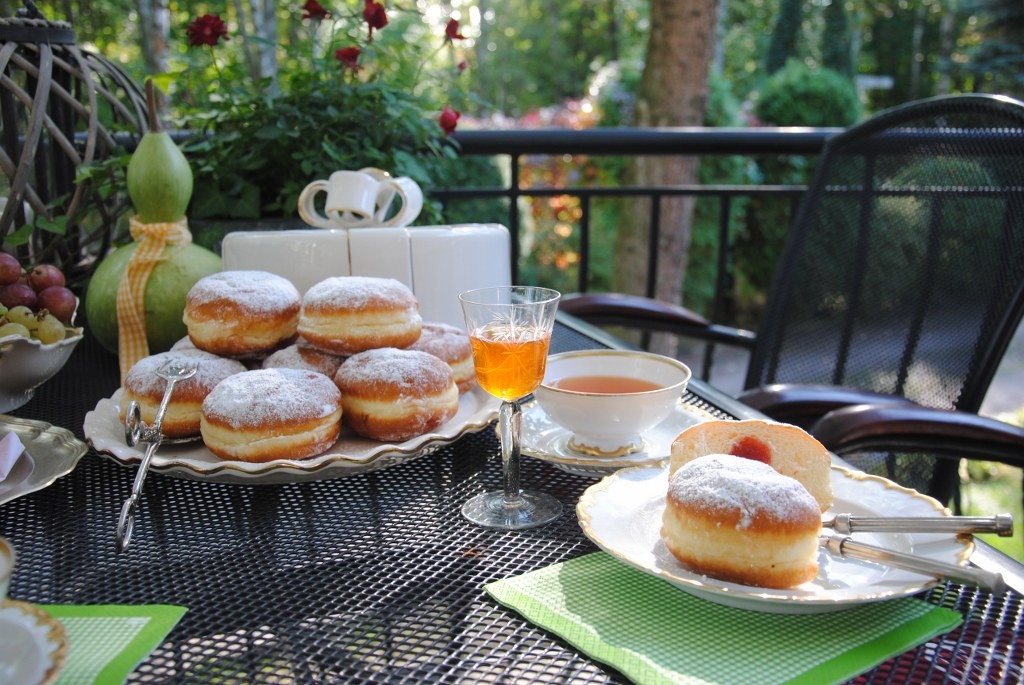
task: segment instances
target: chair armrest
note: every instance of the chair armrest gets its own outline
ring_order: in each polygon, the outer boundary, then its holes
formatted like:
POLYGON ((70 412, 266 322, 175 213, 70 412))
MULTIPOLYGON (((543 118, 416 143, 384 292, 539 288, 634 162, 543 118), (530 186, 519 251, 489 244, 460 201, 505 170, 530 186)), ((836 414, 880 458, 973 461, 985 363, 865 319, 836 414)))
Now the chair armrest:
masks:
POLYGON ((807 429, 821 418, 830 412, 851 405, 874 404, 913 404, 904 398, 888 394, 827 385, 783 384, 774 384, 752 388, 744 391, 737 396, 740 401, 777 421, 788 423, 807 429))
POLYGON ((1024 429, 1001 421, 964 412, 934 409, 909 403, 884 405, 857 405, 829 412, 813 425, 810 432, 830 450, 839 453, 873 449, 901 450, 937 453, 960 457, 998 461, 1019 467, 1024 467, 1024 429))
POLYGON ((748 349, 753 349, 755 334, 751 331, 715 324, 696 313, 681 306, 640 296, 612 293, 577 293, 563 296, 559 304, 560 310, 593 324, 603 326, 619 326, 668 333, 739 346, 748 349))

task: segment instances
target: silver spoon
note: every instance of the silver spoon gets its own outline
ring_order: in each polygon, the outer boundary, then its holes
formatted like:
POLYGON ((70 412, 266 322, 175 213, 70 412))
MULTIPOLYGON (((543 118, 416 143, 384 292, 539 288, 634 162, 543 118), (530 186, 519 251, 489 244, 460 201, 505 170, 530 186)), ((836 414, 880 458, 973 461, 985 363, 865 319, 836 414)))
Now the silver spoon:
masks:
POLYGON ((1002 537, 1012 536, 1014 528, 1013 515, 1005 513, 989 517, 954 516, 912 517, 883 517, 855 516, 847 513, 835 515, 831 518, 823 519, 822 526, 844 535, 860 532, 902 532, 959 534, 966 533, 995 533, 1002 537))
POLYGON ((124 503, 119 518, 116 534, 116 545, 118 553, 125 551, 129 545, 133 531, 135 514, 141 497, 142 487, 152 459, 162 440, 161 424, 176 383, 191 377, 197 372, 198 364, 195 360, 179 359, 170 359, 156 371, 156 375, 168 381, 164 394, 152 424, 148 427, 141 421, 141 412, 138 402, 133 400, 127 407, 125 429, 126 441, 131 447, 140 442, 148 442, 147 448, 134 480, 131 493, 124 503))

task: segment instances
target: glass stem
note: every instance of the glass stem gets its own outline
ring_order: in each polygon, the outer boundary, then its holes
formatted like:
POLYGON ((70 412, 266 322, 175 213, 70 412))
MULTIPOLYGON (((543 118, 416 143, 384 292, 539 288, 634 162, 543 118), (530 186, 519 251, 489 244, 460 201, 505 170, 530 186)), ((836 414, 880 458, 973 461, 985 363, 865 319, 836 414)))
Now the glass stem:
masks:
POLYGON ((498 415, 504 485, 504 496, 506 504, 518 503, 521 499, 520 474, 521 408, 517 401, 502 401, 498 415))

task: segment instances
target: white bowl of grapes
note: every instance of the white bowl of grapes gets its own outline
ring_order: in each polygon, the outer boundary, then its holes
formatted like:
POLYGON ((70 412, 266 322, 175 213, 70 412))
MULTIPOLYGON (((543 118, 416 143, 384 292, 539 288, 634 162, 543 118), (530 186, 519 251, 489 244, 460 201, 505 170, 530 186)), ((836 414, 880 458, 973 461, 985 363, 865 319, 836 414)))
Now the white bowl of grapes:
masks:
POLYGON ((25 267, 12 255, 0 251, 0 413, 14 410, 30 401, 36 389, 61 369, 82 337, 82 329, 73 325, 78 302, 72 291, 65 287, 65 278, 59 268, 46 263, 25 267))

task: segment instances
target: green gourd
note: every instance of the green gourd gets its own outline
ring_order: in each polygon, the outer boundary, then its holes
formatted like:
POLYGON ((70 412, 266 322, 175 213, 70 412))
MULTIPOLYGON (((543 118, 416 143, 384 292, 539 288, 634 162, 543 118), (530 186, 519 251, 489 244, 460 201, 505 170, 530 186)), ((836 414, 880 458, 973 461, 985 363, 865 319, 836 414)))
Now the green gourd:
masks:
POLYGON ((127 168, 127 188, 139 220, 144 223, 175 222, 184 217, 190 200, 193 188, 193 175, 187 159, 172 139, 169 133, 162 130, 157 114, 155 91, 151 80, 147 80, 146 88, 149 129, 143 136, 132 156, 127 168))
MULTIPOLYGON (((166 132, 159 131, 152 83, 147 80, 146 87, 151 131, 144 135, 127 168, 128 191, 140 220, 145 223, 176 222, 184 217, 191 196, 193 180, 188 162, 166 132)), ((223 270, 220 256, 195 244, 189 244, 183 249, 168 247, 166 253, 173 255, 157 264, 149 278, 144 295, 147 340, 151 354, 167 350, 187 333, 182 317, 186 294, 200 278, 223 270)), ((102 261, 91 278, 85 295, 85 311, 89 329, 102 345, 114 353, 118 348, 118 329, 116 302, 118 286, 138 245, 133 242, 115 250, 102 261)))

